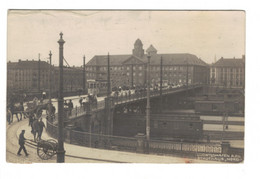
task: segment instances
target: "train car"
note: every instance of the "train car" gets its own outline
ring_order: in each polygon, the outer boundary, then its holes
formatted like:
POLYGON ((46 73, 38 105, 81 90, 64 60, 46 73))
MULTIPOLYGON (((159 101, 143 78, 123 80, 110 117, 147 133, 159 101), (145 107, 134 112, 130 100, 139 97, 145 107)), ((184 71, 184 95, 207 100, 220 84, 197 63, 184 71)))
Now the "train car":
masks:
POLYGON ((88 93, 94 95, 101 96, 105 96, 107 92, 107 81, 103 81, 91 80, 87 80, 87 85, 88 93))

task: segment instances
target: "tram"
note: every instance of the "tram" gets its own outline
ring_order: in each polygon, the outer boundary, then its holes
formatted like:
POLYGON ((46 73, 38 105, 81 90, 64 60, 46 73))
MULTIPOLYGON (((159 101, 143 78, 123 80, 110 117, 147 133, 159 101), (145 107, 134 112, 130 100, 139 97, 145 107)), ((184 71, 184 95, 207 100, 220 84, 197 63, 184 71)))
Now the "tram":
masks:
POLYGON ((87 80, 87 84, 88 94, 94 94, 92 95, 102 96, 106 95, 107 91, 107 81, 98 80, 94 80, 90 79, 91 80, 87 80))

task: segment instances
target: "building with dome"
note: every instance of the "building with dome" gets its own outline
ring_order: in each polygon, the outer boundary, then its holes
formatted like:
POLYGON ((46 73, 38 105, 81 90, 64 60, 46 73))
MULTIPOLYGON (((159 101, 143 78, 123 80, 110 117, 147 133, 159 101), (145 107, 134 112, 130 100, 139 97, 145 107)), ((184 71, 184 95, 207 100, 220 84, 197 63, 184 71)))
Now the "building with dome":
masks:
MULTIPOLYGON (((152 52, 150 62, 150 72, 151 86, 159 84, 160 80, 160 62, 162 57, 162 77, 163 81, 167 83, 176 85, 181 84, 201 83, 206 84, 209 80, 209 66, 195 55, 186 53, 158 54, 156 48, 152 45, 149 47, 152 52)), ((145 86, 147 79, 146 71, 147 65, 147 54, 145 54, 142 41, 138 39, 134 42, 134 47, 131 54, 121 55, 110 55, 110 71, 111 81, 112 87, 125 86, 131 87, 136 86, 145 86)), ((86 80, 107 81, 107 55, 95 55, 86 65, 86 80)))

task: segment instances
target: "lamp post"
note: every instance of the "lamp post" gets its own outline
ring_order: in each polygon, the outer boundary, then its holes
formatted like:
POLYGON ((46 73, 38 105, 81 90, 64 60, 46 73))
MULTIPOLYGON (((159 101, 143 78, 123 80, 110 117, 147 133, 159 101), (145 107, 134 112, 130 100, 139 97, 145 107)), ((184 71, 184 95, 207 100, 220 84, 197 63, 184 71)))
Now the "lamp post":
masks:
POLYGON ((52 76, 51 74, 52 70, 51 72, 52 64, 52 60, 51 62, 52 58, 51 60, 52 55, 51 50, 49 56, 50 61, 49 72, 49 120, 51 116, 51 82, 52 76))
POLYGON ((63 116, 64 118, 63 112, 64 108, 63 89, 63 46, 65 42, 62 37, 63 35, 62 31, 60 34, 60 38, 58 42, 59 44, 59 87, 58 106, 58 139, 57 158, 57 163, 64 163, 65 153, 64 148, 63 129, 64 126, 63 121, 63 116))

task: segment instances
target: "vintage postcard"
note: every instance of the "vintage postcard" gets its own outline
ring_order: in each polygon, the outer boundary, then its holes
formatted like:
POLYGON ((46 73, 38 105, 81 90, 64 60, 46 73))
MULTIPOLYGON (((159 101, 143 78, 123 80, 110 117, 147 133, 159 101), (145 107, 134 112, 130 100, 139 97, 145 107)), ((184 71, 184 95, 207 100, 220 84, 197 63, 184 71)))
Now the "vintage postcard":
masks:
POLYGON ((230 164, 244 162, 245 110, 245 12, 241 10, 229 11, 185 11, 163 10, 8 10, 7 31, 7 55, 6 152, 6 162, 11 163, 148 163, 158 164, 199 163, 230 164))

